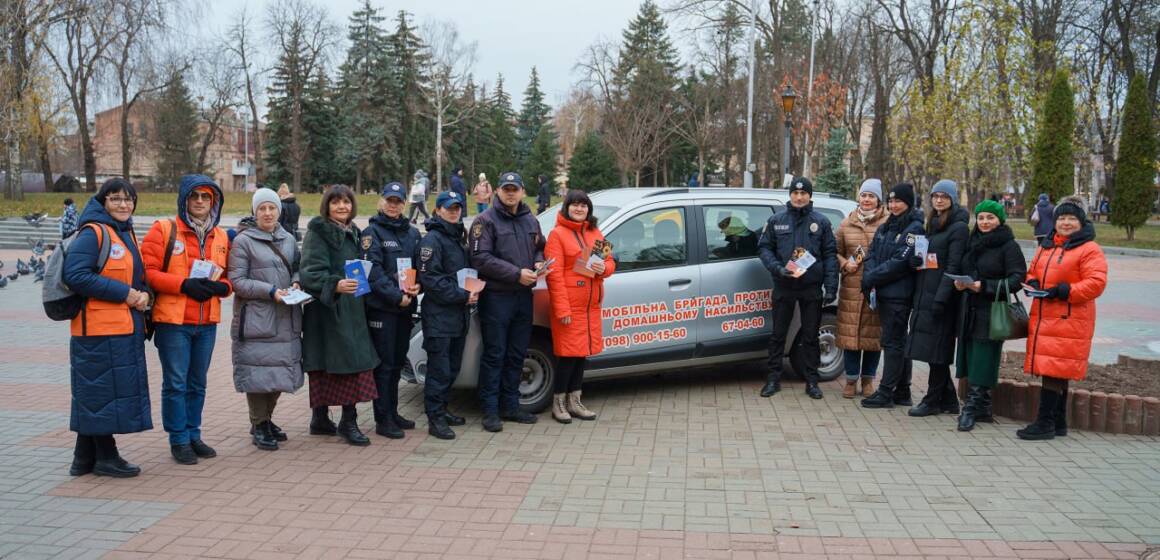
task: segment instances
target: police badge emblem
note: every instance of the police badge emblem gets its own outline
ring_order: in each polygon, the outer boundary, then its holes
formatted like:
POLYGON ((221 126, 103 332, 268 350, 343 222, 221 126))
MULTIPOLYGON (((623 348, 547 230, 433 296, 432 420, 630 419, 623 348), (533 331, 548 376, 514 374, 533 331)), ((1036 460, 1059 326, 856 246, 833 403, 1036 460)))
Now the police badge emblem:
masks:
POLYGON ((810 225, 810 229, 811 233, 817 233, 819 228, 818 224, 817 223, 813 223, 810 225))
POLYGON ((420 253, 420 257, 423 262, 429 261, 433 254, 433 251, 431 247, 422 247, 420 253))
POLYGON ((907 234, 906 239, 906 244, 909 246, 913 247, 915 244, 915 235, 913 234, 907 234))
POLYGON ((473 238, 477 239, 481 237, 483 224, 477 220, 472 227, 471 234, 473 238))
POLYGON ((368 235, 361 238, 361 245, 363 250, 366 251, 370 249, 372 245, 372 237, 368 235))

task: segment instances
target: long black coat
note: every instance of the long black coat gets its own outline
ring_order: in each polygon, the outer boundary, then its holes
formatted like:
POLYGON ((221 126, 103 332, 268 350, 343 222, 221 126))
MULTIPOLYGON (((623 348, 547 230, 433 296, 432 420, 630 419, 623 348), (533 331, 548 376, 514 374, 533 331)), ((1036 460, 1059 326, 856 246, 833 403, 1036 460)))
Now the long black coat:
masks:
POLYGON ((968 242, 968 248, 962 263, 963 273, 981 281, 981 290, 978 294, 964 289, 961 297, 963 308, 960 318, 958 334, 962 343, 967 339, 989 340, 990 307, 1001 287, 1004 283, 1008 294, 1017 294, 1026 275, 1026 261, 1011 229, 1004 224, 989 233, 981 233, 977 227, 971 232, 968 242))
POLYGON ((968 228, 970 216, 966 210, 955 204, 949 211, 949 218, 940 226, 938 216, 931 216, 925 231, 929 241, 928 252, 937 255, 938 268, 920 270, 917 275, 909 333, 906 349, 906 358, 933 364, 950 364, 954 361, 959 298, 951 280, 945 274, 962 274, 962 260, 966 250, 969 233, 968 228))

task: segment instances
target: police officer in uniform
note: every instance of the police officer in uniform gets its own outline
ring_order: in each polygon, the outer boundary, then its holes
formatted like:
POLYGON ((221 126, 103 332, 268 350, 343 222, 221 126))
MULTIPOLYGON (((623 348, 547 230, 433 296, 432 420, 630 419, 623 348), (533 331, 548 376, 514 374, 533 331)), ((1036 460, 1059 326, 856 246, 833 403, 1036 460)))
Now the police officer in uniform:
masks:
POLYGON ((403 214, 406 203, 406 189, 400 182, 391 182, 384 187, 379 213, 371 217, 361 240, 363 259, 374 262, 368 279, 372 290, 366 300, 366 312, 370 334, 381 362, 373 373, 379 396, 373 403, 377 434, 393 439, 405 437, 403 430, 415 428, 415 422, 398 415, 398 388, 411 333, 420 284, 416 283, 406 289, 401 288, 398 275, 398 258, 411 259, 410 269, 416 265, 421 235, 403 214))
POLYGON ((537 417, 519 409, 519 385, 524 362, 532 331, 532 290, 537 280, 536 270, 542 263, 545 240, 535 215, 523 201, 525 194, 523 181, 516 172, 505 172, 500 175, 500 182, 493 206, 475 218, 470 235, 471 261, 486 285, 480 298, 479 309, 484 350, 479 369, 479 394, 484 415, 483 426, 488 432, 502 431, 502 419, 527 424, 534 424, 537 417))
POLYGON ((468 267, 468 255, 464 225, 461 221, 462 211, 466 203, 463 196, 451 190, 438 194, 435 205, 435 215, 424 223, 427 233, 419 244, 418 280, 424 291, 424 298, 421 316, 425 350, 428 358, 424 397, 425 409, 429 422, 428 433, 440 439, 453 439, 457 436, 450 427, 465 425, 465 419, 450 413, 447 408, 449 391, 460 370, 469 321, 469 306, 477 302, 478 296, 460 287, 457 276, 460 270, 468 267))
POLYGON ((818 371, 820 359, 819 334, 823 297, 834 300, 838 292, 838 266, 836 256, 836 240, 829 220, 812 208, 812 183, 806 177, 795 177, 790 186, 790 204, 786 210, 770 217, 760 240, 758 251, 761 261, 773 276, 773 317, 769 351, 769 371, 766 384, 761 391, 761 397, 769 397, 779 391, 785 341, 796 305, 800 310, 800 327, 801 351, 805 368, 806 394, 813 399, 822 399, 818 371), (812 257, 816 261, 807 268, 801 265, 812 257))

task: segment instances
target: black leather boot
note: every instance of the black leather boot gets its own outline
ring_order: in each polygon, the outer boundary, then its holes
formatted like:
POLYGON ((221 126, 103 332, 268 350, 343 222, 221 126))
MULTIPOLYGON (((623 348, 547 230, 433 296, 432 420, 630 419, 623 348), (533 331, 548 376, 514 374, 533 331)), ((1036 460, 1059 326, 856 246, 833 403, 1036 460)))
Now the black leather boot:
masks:
POLYGON ((400 428, 404 430, 408 430, 416 428, 416 423, 413 421, 405 418, 400 415, 394 414, 394 420, 395 424, 400 428))
POLYGON ((310 435, 336 435, 337 431, 337 427, 329 417, 328 407, 313 407, 312 417, 309 428, 310 435))
POLYGON ((823 394, 820 388, 817 383, 807 383, 806 387, 805 392, 810 398, 815 400, 823 398, 823 394))
POLYGON ((760 392, 760 396, 768 398, 780 391, 780 377, 772 374, 767 377, 766 382, 760 392))
POLYGON ((910 386, 900 386, 893 391, 893 404, 900 406, 910 406, 913 404, 910 386))
POLYGON ((396 424, 394 418, 392 417, 381 423, 376 423, 375 432, 379 435, 392 439, 402 439, 405 435, 401 427, 396 424))
POLYGON ((939 402, 939 397, 935 396, 933 397, 928 394, 919 404, 908 410, 908 415, 912 417, 922 417, 936 415, 942 413, 942 408, 939 402))
POLYGON ((69 471, 70 476, 81 476, 92 472, 96 461, 96 453, 94 436, 83 435, 78 433, 76 443, 74 449, 74 457, 71 465, 69 471))
POLYGON ((1040 400, 1037 418, 1033 423, 1022 429, 1017 430, 1016 434, 1020 439, 1029 440, 1049 440, 1055 437, 1055 428, 1054 417, 1059 395, 1053 391, 1043 389, 1040 393, 1040 400))
POLYGON ((1068 382, 1064 381, 1063 389, 1058 398, 1056 406, 1054 410, 1053 419, 1055 427, 1055 433, 1056 437, 1068 436, 1068 430, 1066 421, 1067 411, 1068 387, 1068 382))
POLYGON ((446 408, 442 411, 442 415, 444 419, 449 426, 464 426, 466 423, 466 418, 459 416, 449 412, 446 408))
POLYGON ((861 406, 865 408, 893 408, 895 404, 891 388, 883 388, 880 386, 878 390, 873 393, 870 397, 862 399, 861 406))
POLYGON ((354 405, 344 405, 342 409, 342 415, 339 423, 337 427, 337 434, 351 445, 358 446, 366 446, 370 444, 370 440, 361 431, 357 423, 357 412, 354 405))
POLYGON ((981 396, 981 401, 975 415, 975 421, 985 423, 994 423, 991 388, 980 386, 981 396))
POLYGON ((273 434, 271 428, 271 422, 265 421, 251 428, 252 442, 258 449, 267 450, 278 450, 278 443, 273 434))
POLYGON ((983 406, 983 392, 985 388, 975 385, 971 385, 964 405, 958 418, 958 431, 970 431, 974 428, 977 421, 977 417, 983 406))
POLYGON ((101 436, 93 436, 96 458, 92 472, 96 475, 118 478, 129 478, 139 476, 141 469, 137 466, 129 463, 121 458, 115 444, 115 438, 111 435, 103 435, 101 436))
MULTIPOLYGON (((288 440, 287 436, 280 427, 279 427, 271 421, 269 421, 271 436, 278 442, 284 442, 288 440)), ((250 430, 250 434, 254 435, 256 429, 253 425, 250 430)))
POLYGON ((456 435, 454 431, 449 427, 445 417, 441 414, 436 413, 429 416, 429 422, 428 433, 437 438, 447 440, 455 439, 456 435))
POLYGON ((960 405, 957 393, 953 384, 952 384, 944 390, 940 404, 941 412, 945 414, 959 414, 960 410, 960 405))

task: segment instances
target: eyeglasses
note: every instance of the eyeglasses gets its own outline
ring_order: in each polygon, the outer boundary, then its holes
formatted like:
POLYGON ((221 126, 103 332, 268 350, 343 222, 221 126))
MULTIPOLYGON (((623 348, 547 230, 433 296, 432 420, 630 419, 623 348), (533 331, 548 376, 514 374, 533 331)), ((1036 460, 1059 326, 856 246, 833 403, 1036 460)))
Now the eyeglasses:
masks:
POLYGON ((188 197, 189 200, 198 200, 213 201, 213 194, 206 192, 192 192, 188 197))
POLYGON ((113 205, 132 205, 136 203, 132 198, 120 197, 107 197, 106 202, 113 205))

